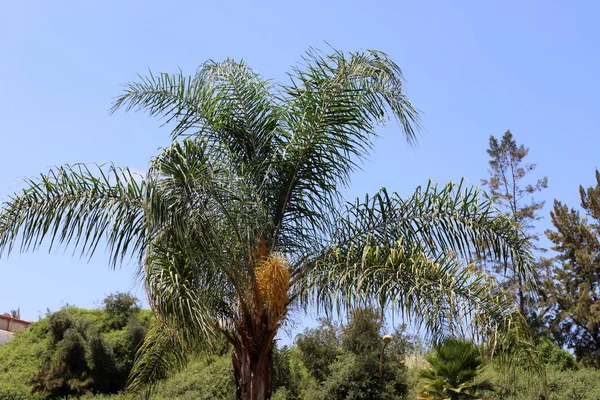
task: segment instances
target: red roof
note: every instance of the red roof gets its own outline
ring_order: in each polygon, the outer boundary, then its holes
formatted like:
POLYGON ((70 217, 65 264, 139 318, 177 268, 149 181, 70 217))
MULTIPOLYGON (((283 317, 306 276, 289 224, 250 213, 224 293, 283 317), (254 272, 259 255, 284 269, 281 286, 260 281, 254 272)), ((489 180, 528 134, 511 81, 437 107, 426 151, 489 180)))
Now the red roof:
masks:
POLYGON ((27 325, 31 324, 31 322, 23 320, 16 318, 15 318, 5 315, 0 314, 0 318, 18 322, 20 323, 27 324, 27 325))

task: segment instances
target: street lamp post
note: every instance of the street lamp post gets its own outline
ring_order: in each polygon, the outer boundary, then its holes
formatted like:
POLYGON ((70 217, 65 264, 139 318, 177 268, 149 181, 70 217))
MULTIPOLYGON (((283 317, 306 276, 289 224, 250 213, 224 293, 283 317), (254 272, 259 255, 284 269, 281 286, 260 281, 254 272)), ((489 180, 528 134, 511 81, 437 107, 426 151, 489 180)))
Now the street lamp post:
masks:
POLYGON ((379 371, 380 379, 382 379, 383 369, 383 359, 385 347, 392 341, 392 336, 388 335, 384 335, 382 339, 382 345, 381 349, 380 360, 379 371))

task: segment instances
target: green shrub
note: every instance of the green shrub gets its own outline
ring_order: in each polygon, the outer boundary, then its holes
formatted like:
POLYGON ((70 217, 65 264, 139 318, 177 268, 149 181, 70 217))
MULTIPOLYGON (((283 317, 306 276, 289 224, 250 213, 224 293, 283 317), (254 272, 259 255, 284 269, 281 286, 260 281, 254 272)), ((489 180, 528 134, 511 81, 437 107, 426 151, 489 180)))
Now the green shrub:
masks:
POLYGON ((592 368, 582 368, 578 370, 567 370, 563 371, 557 370, 550 370, 547 375, 548 379, 548 384, 549 400, 600 400, 600 371, 592 368))
POLYGON ((537 345, 538 357, 541 362, 548 365, 557 370, 563 371, 577 368, 575 357, 570 353, 559 346, 548 338, 542 337, 537 345))
MULTIPOLYGON (((302 371, 296 372, 292 371, 292 375, 304 379, 301 385, 299 379, 293 380, 297 386, 291 388, 292 393, 303 399, 400 399, 404 397, 408 389, 406 382, 406 369, 403 358, 409 345, 402 328, 396 331, 391 337, 387 338, 382 367, 380 372, 380 359, 383 342, 383 324, 379 313, 372 308, 357 310, 351 314, 348 323, 339 328, 328 321, 321 321, 321 325, 315 329, 306 330, 297 340, 299 358, 305 370, 309 372, 310 380, 302 376, 302 371)), ((294 368, 298 368, 299 363, 293 363, 294 368)))
POLYGON ((235 390, 230 356, 219 356, 207 357, 203 356, 190 362, 187 368, 174 375, 164 382, 158 385, 153 400, 182 400, 227 399, 235 398, 235 390))
POLYGON ((484 376, 492 381, 496 390, 496 399, 519 400, 543 399, 552 400, 600 400, 600 370, 574 365, 569 361, 572 357, 569 353, 565 355, 559 347, 553 348, 548 357, 548 352, 542 352, 541 357, 547 357, 549 361, 546 365, 545 370, 540 373, 517 368, 511 369, 504 369, 496 365, 490 365, 484 372, 484 376))
POLYGON ((110 295, 104 299, 104 310, 106 314, 106 325, 109 330, 119 330, 124 328, 129 322, 133 318, 140 312, 141 308, 140 308, 138 299, 128 293, 122 293, 118 292, 110 295))
MULTIPOLYGON (((12 341, 0 348, 0 400, 9 399, 23 399, 99 393, 115 393, 122 390, 132 365, 135 353, 144 337, 150 314, 148 310, 140 311, 135 304, 131 307, 131 301, 125 299, 125 307, 117 308, 118 312, 113 312, 113 317, 125 309, 129 309, 130 316, 120 330, 109 329, 107 322, 110 318, 104 310, 88 310, 67 306, 57 312, 48 314, 46 318, 34 323, 26 330, 17 334, 12 341)), ((122 298, 113 296, 109 304, 123 300, 122 298)))

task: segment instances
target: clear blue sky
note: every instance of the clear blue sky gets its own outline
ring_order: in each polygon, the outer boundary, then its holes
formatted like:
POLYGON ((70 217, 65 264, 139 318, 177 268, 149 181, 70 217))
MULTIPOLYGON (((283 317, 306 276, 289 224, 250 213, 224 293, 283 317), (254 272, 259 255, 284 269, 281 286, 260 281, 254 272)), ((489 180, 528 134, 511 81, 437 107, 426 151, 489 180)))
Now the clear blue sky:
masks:
MULTIPOLYGON (((0 150, 0 196, 4 198, 22 186, 19 179, 46 171, 54 165, 78 162, 113 162, 142 172, 159 147, 169 145, 169 132, 159 128, 159 122, 141 114, 107 115, 113 97, 120 93, 120 85, 149 70, 194 73, 196 66, 207 59, 242 58, 266 77, 285 80, 285 74, 309 46, 326 48, 325 41, 342 50, 373 48, 387 52, 404 70, 409 97, 423 113, 423 129, 419 147, 411 149, 399 138, 397 126, 390 125, 383 132, 371 160, 355 178, 350 197, 376 191, 382 186, 407 195, 430 178, 440 183, 465 177, 476 185, 486 175, 488 138, 511 129, 518 141, 531 147, 530 160, 538 164, 537 174, 549 176, 549 187, 541 197, 551 202, 555 197, 577 206, 579 184, 592 185, 600 146, 600 55, 598 51, 600 3, 592 1, 393 1, 212 2, 94 1, 4 1, 0 15, 0 150)), ((109 292, 130 290, 143 298, 143 288, 134 285, 132 264, 111 272, 102 250, 89 262, 71 257, 69 251, 50 254, 45 249, 33 254, 14 255, 0 260, 0 313, 20 306, 23 318, 36 320, 48 308, 55 311, 66 303, 93 308, 109 292)), ((547 216, 540 229, 549 225, 547 216)), ((548 216, 549 204, 542 213, 548 216)))

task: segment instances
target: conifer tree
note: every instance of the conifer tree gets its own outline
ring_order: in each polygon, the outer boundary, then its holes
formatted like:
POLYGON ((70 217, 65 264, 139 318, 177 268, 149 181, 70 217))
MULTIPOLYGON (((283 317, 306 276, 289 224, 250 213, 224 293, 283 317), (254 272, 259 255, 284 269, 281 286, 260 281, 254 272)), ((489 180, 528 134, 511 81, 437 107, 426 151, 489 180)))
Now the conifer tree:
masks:
POLYGON ((554 260, 552 275, 545 283, 548 290, 548 323, 551 331, 559 343, 572 349, 578 360, 589 366, 600 367, 600 171, 596 170, 596 185, 587 189, 580 186, 581 205, 583 214, 555 199, 551 217, 555 230, 549 230, 545 233, 554 244, 552 248, 559 254, 554 260))
MULTIPOLYGON (((509 215, 514 222, 527 234, 533 250, 542 250, 532 243, 538 239, 538 235, 531 232, 534 226, 534 222, 542 218, 537 214, 544 206, 545 201, 535 201, 533 194, 547 188, 547 176, 528 184, 530 174, 535 170, 537 164, 529 163, 525 160, 529 153, 529 149, 522 144, 518 145, 512 134, 508 129, 499 141, 495 136, 490 136, 487 152, 490 157, 489 179, 482 179, 482 184, 489 189, 489 193, 499 209, 509 215)), ((514 265, 501 264, 495 263, 493 267, 497 275, 503 280, 503 285, 515 298, 523 315, 530 316, 532 310, 528 308, 528 297, 527 289, 520 278, 519 274, 514 265)))

